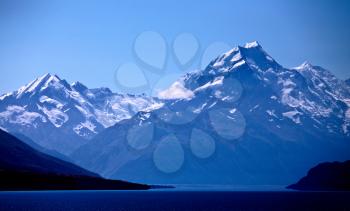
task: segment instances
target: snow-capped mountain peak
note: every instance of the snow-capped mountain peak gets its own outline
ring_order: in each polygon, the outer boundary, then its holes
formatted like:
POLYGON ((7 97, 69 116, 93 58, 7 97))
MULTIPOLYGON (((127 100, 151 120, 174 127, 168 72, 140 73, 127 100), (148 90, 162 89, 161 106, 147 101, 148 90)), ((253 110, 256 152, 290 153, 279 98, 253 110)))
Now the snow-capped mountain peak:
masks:
POLYGON ((70 85, 64 80, 60 79, 58 76, 53 74, 48 73, 34 80, 28 84, 22 87, 13 94, 15 94, 17 99, 27 95, 32 96, 48 88, 61 89, 71 89, 70 85))
POLYGON ((328 71, 320 67, 305 63, 298 68, 291 69, 283 67, 267 54, 256 41, 245 45, 236 47, 214 59, 204 70, 186 74, 170 90, 174 92, 180 90, 184 93, 191 91, 190 97, 174 100, 164 101, 164 107, 133 117, 105 130, 84 146, 77 150, 72 156, 80 165, 109 177, 147 183, 184 184, 198 183, 217 184, 287 184, 299 177, 314 163, 324 159, 335 160, 349 158, 350 116, 350 103, 347 86, 328 71), (163 171, 158 161, 168 166, 168 157, 177 158, 185 158, 184 166, 178 169, 175 174, 163 171), (201 140, 209 140, 200 151, 208 153, 208 146, 213 145, 210 149, 214 153, 212 158, 204 160, 197 154, 195 145, 201 140), (171 154, 174 148, 171 144, 166 150, 162 148, 168 136, 177 143, 180 153, 171 154), (146 148, 139 151, 130 151, 136 138, 138 144, 147 142, 146 148), (144 166, 142 173, 135 171, 135 166, 144 166), (164 155, 163 159, 156 156, 159 151, 164 155))
POLYGON ((274 69, 280 69, 281 67, 271 56, 266 53, 262 47, 258 42, 254 41, 255 42, 248 43, 243 46, 239 46, 234 48, 223 54, 211 62, 207 68, 209 73, 213 74, 229 72, 233 71, 241 67, 241 66, 248 65, 259 71, 265 71, 271 68, 274 69))
POLYGON ((300 65, 296 67, 292 68, 298 70, 302 70, 310 68, 314 67, 313 66, 310 62, 306 60, 307 61, 305 61, 300 65))
POLYGON ((248 43, 243 46, 243 47, 239 46, 240 51, 244 58, 247 63, 251 66, 256 69, 263 70, 267 70, 270 68, 278 69, 282 67, 268 54, 258 42, 254 41, 255 42, 248 43))
POLYGON ((66 154, 72 151, 86 140, 91 138, 105 128, 111 126, 120 121, 131 117, 139 111, 144 110, 152 110, 156 104, 159 108, 159 104, 158 100, 142 95, 130 95, 114 93, 108 88, 105 87, 92 89, 87 88, 84 84, 77 82, 70 84, 65 80, 53 74, 46 74, 39 77, 28 84, 13 92, 5 94, 0 97, 0 126, 11 132, 15 132, 22 133, 35 141, 38 141, 38 144, 50 149, 54 149, 64 154, 66 154))

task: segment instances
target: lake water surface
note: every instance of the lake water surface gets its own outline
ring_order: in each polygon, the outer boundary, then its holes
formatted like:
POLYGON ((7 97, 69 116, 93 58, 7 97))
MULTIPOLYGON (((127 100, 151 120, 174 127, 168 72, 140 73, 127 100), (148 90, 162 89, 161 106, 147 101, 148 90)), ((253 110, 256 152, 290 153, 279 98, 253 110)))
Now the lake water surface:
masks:
POLYGON ((191 187, 185 186, 172 189, 168 189, 145 191, 32 191, 10 192, 0 192, 0 210, 88 210, 188 210, 350 210, 350 192, 318 192, 290 191, 277 187, 260 187, 253 190, 248 187, 234 187, 236 188, 222 187, 211 188, 204 186, 191 187))

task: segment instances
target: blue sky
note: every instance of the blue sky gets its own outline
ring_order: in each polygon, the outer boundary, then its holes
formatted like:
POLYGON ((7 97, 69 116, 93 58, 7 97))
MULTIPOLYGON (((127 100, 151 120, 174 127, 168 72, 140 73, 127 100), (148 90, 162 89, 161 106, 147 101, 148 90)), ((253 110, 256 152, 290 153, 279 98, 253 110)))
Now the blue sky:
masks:
MULTIPOLYGON (((280 0, 272 1, 251 0, 239 1, 188 1, 184 0, 170 1, 158 1, 154 0, 142 1, 81 1, 11 0, 0 0, 0 93, 11 91, 16 89, 37 77, 47 72, 55 73, 69 82, 80 81, 91 88, 105 86, 115 91, 119 90, 114 79, 116 69, 126 62, 135 62, 135 55, 133 51, 134 43, 139 34, 145 31, 157 31, 166 41, 169 48, 177 35, 185 32, 193 34, 198 39, 200 51, 204 51, 213 42, 224 42, 233 47, 237 45, 256 40, 263 46, 265 50, 281 64, 287 67, 297 66, 306 60, 329 69, 341 79, 350 78, 350 52, 350 2, 345 0, 333 1, 280 0)), ((172 70, 179 69, 171 56, 167 56, 168 61, 165 67, 170 74, 172 70)), ((139 82, 137 74, 131 73, 126 83, 139 82)), ((150 55, 157 56, 157 52, 151 51, 150 55)), ((168 80, 174 80, 175 76, 170 76, 168 80)))

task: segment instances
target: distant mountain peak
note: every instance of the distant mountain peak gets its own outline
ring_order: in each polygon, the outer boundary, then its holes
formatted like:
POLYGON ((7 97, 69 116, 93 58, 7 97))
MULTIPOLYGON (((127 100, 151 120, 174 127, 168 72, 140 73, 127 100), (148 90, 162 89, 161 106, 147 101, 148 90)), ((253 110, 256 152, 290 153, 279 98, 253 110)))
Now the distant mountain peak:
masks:
POLYGON ((52 81, 53 82, 57 82, 61 81, 60 77, 59 77, 55 74, 48 73, 44 74, 44 75, 40 77, 35 80, 36 81, 39 83, 47 83, 52 81))
POLYGON ((51 86, 55 86, 58 87, 58 84, 65 87, 69 87, 69 86, 65 80, 60 79, 57 75, 49 73, 46 73, 46 74, 42 76, 37 78, 28 84, 24 86, 17 90, 16 96, 17 94, 17 99, 27 94, 33 95, 35 93, 39 91, 41 91, 51 86))
POLYGON ((296 67, 295 67, 292 69, 301 70, 309 68, 313 68, 314 67, 310 62, 306 60, 307 61, 305 61, 300 65, 296 67))
POLYGON ((262 47, 257 41, 252 41, 254 42, 247 43, 243 46, 238 46, 221 55, 212 61, 209 65, 209 71, 212 71, 214 69, 215 72, 229 72, 238 68, 242 66, 247 65, 255 69, 264 70, 271 68, 276 69, 280 69, 282 66, 277 63, 262 47))

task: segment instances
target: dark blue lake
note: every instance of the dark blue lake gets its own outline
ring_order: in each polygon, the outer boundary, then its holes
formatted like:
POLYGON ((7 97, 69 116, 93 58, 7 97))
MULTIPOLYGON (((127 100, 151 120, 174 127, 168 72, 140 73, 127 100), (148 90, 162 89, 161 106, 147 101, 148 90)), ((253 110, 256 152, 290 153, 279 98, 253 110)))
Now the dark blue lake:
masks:
POLYGON ((180 188, 175 190, 130 191, 49 191, 19 192, 0 192, 0 210, 66 210, 154 210, 253 210, 350 210, 350 192, 310 192, 288 191, 275 189, 269 190, 260 189, 256 191, 249 190, 244 188, 231 190, 218 188, 209 190, 205 188, 192 189, 180 188))

